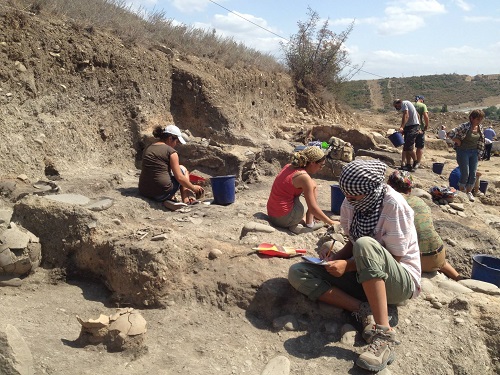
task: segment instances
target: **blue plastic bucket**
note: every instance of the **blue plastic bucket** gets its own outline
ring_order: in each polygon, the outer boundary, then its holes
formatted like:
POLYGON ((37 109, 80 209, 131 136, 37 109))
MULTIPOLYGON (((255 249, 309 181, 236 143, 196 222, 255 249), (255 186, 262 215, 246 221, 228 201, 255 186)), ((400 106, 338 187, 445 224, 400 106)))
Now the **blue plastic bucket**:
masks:
POLYGON ((473 263, 471 277, 472 279, 484 281, 495 285, 500 287, 500 259, 489 255, 479 254, 481 255, 473 255, 473 263))
POLYGON ((442 171, 443 173, 444 163, 439 163, 435 162, 437 163, 433 163, 432 167, 432 171, 437 174, 441 175, 442 171))
POLYGON ((404 139, 401 133, 397 132, 394 132, 394 133, 388 136, 389 140, 391 141, 394 146, 394 147, 398 147, 404 144, 404 139))
POLYGON ((489 182, 485 180, 480 180, 479 186, 479 190, 484 194, 486 194, 487 189, 489 182))
POLYGON ((226 176, 219 176, 210 178, 214 200, 213 204, 224 205, 229 205, 235 201, 235 175, 228 175, 226 176))
POLYGON ((344 193, 342 191, 339 186, 340 185, 333 184, 335 185, 331 185, 331 212, 336 215, 340 214, 340 209, 342 204, 345 197, 344 193))
POLYGON ((458 165, 457 167, 453 169, 449 176, 449 186, 450 186, 458 190, 459 189, 458 185, 461 175, 458 165))

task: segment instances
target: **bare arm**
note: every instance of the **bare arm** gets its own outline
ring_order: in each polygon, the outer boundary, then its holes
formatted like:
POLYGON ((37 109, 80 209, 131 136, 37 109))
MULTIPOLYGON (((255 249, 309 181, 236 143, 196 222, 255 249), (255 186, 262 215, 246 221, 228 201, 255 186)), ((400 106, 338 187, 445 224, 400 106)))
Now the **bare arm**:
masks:
POLYGON ((352 259, 352 252, 353 246, 351 241, 348 241, 343 248, 332 256, 331 257, 332 260, 325 266, 326 270, 332 275, 336 277, 342 276, 345 272, 349 272, 356 271, 356 265, 354 259, 352 259))
POLYGON ((184 187, 193 191, 194 192, 198 192, 201 188, 202 190, 201 186, 195 185, 190 182, 188 176, 184 175, 181 170, 179 162, 179 158, 177 153, 174 153, 170 155, 170 167, 176 180, 184 187))
POLYGON ((423 116, 424 124, 424 131, 427 131, 429 124, 429 119, 428 112, 424 112, 423 116))
POLYGON ((409 114, 408 110, 406 110, 403 112, 401 124, 399 131, 402 132, 403 132, 405 125, 407 122, 409 118, 409 114))
POLYGON ((302 189, 309 211, 317 218, 329 225, 332 225, 336 222, 332 220, 326 215, 325 215, 318 205, 316 195, 317 191, 316 184, 312 178, 307 173, 303 173, 293 178, 292 182, 294 186, 299 189, 302 189))

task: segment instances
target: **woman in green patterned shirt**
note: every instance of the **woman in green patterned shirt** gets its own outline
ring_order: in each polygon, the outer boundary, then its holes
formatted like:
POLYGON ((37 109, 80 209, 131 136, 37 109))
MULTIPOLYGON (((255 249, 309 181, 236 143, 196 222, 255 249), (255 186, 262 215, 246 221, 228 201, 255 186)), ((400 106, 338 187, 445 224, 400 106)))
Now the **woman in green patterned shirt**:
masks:
POLYGON ((440 271, 450 278, 458 281, 463 278, 459 274, 446 260, 446 254, 443 241, 435 229, 433 223, 431 209, 420 197, 410 195, 413 182, 412 177, 407 171, 402 171, 396 170, 389 176, 388 183, 392 188, 402 194, 405 198, 408 204, 414 211, 414 223, 417 233, 419 249, 420 249, 422 272, 429 272, 440 271))

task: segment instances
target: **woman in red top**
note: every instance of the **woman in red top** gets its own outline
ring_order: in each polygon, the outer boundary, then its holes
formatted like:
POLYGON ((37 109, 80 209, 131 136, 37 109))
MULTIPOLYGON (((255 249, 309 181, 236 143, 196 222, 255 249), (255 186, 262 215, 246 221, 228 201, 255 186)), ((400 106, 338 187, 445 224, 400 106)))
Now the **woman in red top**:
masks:
POLYGON ((317 200, 317 185, 310 175, 319 171, 324 165, 326 161, 324 152, 316 146, 308 147, 301 151, 294 153, 291 162, 283 168, 274 181, 267 204, 267 210, 270 223, 278 227, 287 228, 295 232, 298 224, 304 224, 308 227, 314 229, 318 229, 322 226, 315 225, 314 217, 329 225, 333 225, 335 222, 325 215, 318 205, 317 200), (303 194, 308 208, 304 216, 304 207, 300 201, 300 194, 303 194))

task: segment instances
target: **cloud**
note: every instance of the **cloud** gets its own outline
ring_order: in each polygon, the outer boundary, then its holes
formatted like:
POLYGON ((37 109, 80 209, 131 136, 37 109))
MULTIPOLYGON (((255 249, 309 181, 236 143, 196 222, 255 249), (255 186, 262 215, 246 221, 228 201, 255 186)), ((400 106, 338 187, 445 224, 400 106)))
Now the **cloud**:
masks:
POLYGON ((196 12, 200 12, 204 11, 207 6, 210 2, 207 0, 170 0, 170 3, 177 9, 181 12, 185 13, 196 12))
POLYGON ((280 37, 279 31, 269 25, 265 19, 253 16, 253 15, 235 12, 233 13, 228 13, 224 15, 220 14, 215 15, 209 24, 205 23, 195 23, 194 27, 208 30, 215 29, 218 34, 224 37, 229 37, 234 39, 235 41, 243 43, 247 46, 264 52, 277 53, 280 42, 285 42, 284 36, 280 37), (251 22, 246 22, 246 20, 251 22))
POLYGON ((377 27, 377 32, 381 35, 401 35, 405 34, 410 33, 426 25, 423 18, 419 16, 413 15, 400 15, 390 17, 384 20, 380 21, 377 27))
POLYGON ((465 16, 464 18, 465 22, 474 23, 493 22, 500 22, 500 18, 495 18, 488 16, 465 16))
POLYGON ((454 0, 455 4, 460 8, 465 11, 469 11, 472 10, 472 6, 465 1, 463 0, 454 0))

